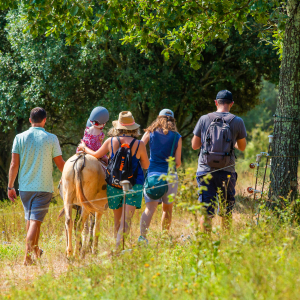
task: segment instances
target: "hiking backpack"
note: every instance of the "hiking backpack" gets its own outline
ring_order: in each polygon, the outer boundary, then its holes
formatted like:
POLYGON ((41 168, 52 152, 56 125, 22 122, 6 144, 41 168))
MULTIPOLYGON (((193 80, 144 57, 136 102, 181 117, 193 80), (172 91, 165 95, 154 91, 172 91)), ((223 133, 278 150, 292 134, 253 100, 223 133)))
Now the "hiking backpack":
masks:
POLYGON ((204 142, 202 146, 202 154, 200 160, 200 162, 214 168, 220 169, 226 167, 230 165, 230 159, 233 154, 234 156, 234 151, 233 138, 232 133, 230 129, 230 123, 236 116, 232 114, 228 114, 226 117, 221 117, 214 113, 210 113, 208 116, 211 122, 206 132, 204 142))
MULTIPOLYGON (((131 149, 136 139, 133 139, 130 145, 126 144, 121 144, 120 138, 117 137, 119 143, 119 147, 112 159, 110 159, 107 167, 105 180, 109 185, 119 189, 122 189, 120 182, 124 180, 128 180, 133 187, 135 185, 139 164, 133 172, 132 163, 132 158, 131 149)), ((135 154, 137 153, 139 147, 140 141, 139 142, 135 154)))

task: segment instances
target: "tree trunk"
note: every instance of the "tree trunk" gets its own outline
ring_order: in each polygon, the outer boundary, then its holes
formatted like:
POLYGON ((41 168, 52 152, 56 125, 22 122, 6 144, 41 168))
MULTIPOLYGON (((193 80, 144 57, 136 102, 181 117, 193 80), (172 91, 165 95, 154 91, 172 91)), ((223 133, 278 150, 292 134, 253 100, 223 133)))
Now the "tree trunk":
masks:
POLYGON ((289 19, 286 25, 284 40, 283 57, 280 74, 279 91, 279 99, 277 104, 276 115, 274 125, 274 138, 272 146, 272 157, 271 180, 271 185, 269 193, 269 197, 271 201, 275 201, 280 196, 291 199, 295 199, 297 192, 297 175, 299 150, 300 116, 300 49, 300 3, 296 0, 291 0, 287 3, 289 19))

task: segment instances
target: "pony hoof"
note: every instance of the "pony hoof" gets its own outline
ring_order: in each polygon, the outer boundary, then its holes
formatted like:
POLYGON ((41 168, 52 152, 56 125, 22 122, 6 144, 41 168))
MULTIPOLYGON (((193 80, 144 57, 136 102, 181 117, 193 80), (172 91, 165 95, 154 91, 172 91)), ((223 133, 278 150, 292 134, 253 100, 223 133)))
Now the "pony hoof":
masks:
POLYGON ((67 260, 68 259, 72 258, 72 252, 67 250, 66 253, 67 260))

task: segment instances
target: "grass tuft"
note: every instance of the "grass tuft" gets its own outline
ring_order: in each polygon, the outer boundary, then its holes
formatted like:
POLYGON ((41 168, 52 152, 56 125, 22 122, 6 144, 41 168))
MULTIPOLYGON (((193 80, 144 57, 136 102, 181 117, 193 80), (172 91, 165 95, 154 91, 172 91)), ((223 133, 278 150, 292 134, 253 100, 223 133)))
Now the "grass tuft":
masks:
MULTIPOLYGON (((292 209, 287 206, 283 212, 272 213, 262 207, 261 220, 258 227, 255 222, 255 206, 243 192, 243 188, 239 186, 238 202, 233 217, 233 226, 229 231, 223 232, 220 227, 220 219, 215 217, 212 238, 198 231, 198 222, 202 209, 196 201, 196 190, 192 170, 186 170, 180 189, 180 194, 176 201, 172 226, 170 235, 160 232, 161 206, 155 215, 148 235, 149 243, 147 247, 138 245, 139 225, 142 210, 137 211, 133 219, 131 232, 126 242, 126 249, 132 249, 116 257, 112 251, 115 244, 113 236, 113 215, 110 210, 106 211, 101 223, 99 250, 97 255, 88 254, 84 260, 67 260, 65 256, 65 243, 64 220, 56 220, 63 202, 57 196, 56 203, 52 204, 42 228, 40 245, 45 251, 42 258, 36 266, 26 267, 22 266, 25 228, 22 206, 19 199, 16 204, 2 203, 0 207, 0 225, 1 233, 0 256, 0 299, 168 299, 299 299, 300 263, 300 229, 297 223, 287 216, 292 215, 292 209)), ((243 182, 248 179, 244 177, 243 182)))

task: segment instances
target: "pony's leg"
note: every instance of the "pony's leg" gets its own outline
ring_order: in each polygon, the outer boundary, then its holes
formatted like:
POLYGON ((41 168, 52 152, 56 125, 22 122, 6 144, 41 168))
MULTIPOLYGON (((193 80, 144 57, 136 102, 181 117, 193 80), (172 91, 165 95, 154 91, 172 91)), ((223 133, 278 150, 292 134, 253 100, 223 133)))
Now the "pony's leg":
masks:
POLYGON ((96 213, 95 214, 95 222, 93 230, 93 240, 92 253, 95 254, 97 253, 98 247, 98 242, 100 231, 100 224, 101 218, 103 214, 102 212, 98 212, 96 213))
POLYGON ((90 221, 89 232, 89 236, 88 249, 91 250, 92 250, 93 244, 93 234, 94 236, 93 231, 94 233, 95 220, 96 212, 95 215, 91 214, 90 215, 89 217, 90 221))
POLYGON ((68 191, 67 190, 64 194, 64 202, 65 218, 65 222, 66 236, 67 242, 66 255, 68 259, 72 254, 72 229, 73 225, 72 218, 72 200, 68 191))
MULTIPOLYGON (((74 256, 77 257, 78 257, 79 250, 80 246, 81 236, 83 229, 85 221, 86 222, 88 215, 88 213, 83 207, 80 219, 78 220, 75 237, 75 243, 74 256)), ((82 246, 81 253, 84 258, 86 245, 84 243, 82 246)))
POLYGON ((87 218, 86 222, 84 224, 84 228, 82 234, 82 248, 83 246, 86 250, 87 249, 86 246, 88 245, 89 241, 89 218, 87 218))

